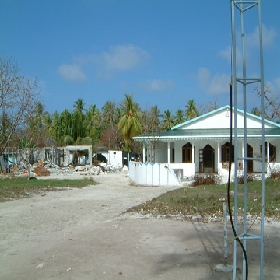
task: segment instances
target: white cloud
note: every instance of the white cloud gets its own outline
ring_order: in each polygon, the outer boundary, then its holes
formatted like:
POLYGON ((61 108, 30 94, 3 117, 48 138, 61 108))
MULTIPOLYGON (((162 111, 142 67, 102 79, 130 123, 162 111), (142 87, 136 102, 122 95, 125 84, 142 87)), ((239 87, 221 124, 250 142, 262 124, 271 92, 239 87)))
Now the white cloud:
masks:
POLYGON ((229 62, 230 65, 231 61, 231 49, 232 49, 229 45, 227 48, 219 52, 219 56, 221 57, 228 62, 229 62))
MULTIPOLYGON (((274 42, 274 40, 277 36, 277 32, 272 28, 268 28, 264 25, 262 25, 262 37, 263 47, 266 48, 273 46, 274 42)), ((256 26, 253 32, 246 35, 246 43, 248 47, 254 48, 259 47, 259 30, 258 26, 256 26)))
POLYGON ((86 76, 79 66, 75 65, 63 64, 58 67, 58 72, 64 79, 75 82, 81 82, 86 80, 86 76))
MULTIPOLYGON (((267 28, 264 24, 262 27, 262 35, 263 46, 264 48, 268 48, 274 45, 275 39, 277 36, 277 32, 272 28, 267 28)), ((253 32, 245 35, 246 45, 246 49, 250 48, 250 50, 259 48, 259 30, 258 26, 256 26, 253 32)), ((242 60, 243 62, 242 55, 242 49, 241 44, 240 35, 241 34, 237 35, 236 50, 237 65, 242 65, 242 60)), ((230 64, 231 62, 232 48, 233 47, 229 46, 223 50, 219 52, 219 56, 223 58, 225 60, 230 64)), ((250 53, 247 52, 247 58, 250 58, 250 53)))
POLYGON ((212 95, 218 95, 222 94, 227 93, 229 92, 230 76, 225 74, 218 74, 211 77, 211 79, 207 89, 208 93, 212 95))
POLYGON ((139 87, 147 90, 154 91, 161 91, 172 90, 174 87, 174 81, 172 80, 167 80, 155 79, 151 79, 153 80, 148 80, 145 82, 139 84, 139 87))
POLYGON ((210 71, 206 68, 200 68, 198 69, 197 78, 198 84, 200 89, 205 90, 207 87, 211 78, 211 76, 210 71))
POLYGON ((136 46, 130 45, 116 45, 118 46, 114 46, 110 47, 109 51, 103 53, 99 56, 100 60, 104 63, 104 67, 108 69, 108 70, 119 71, 128 71, 133 69, 139 66, 142 62, 148 58, 148 53, 140 48, 136 46))
POLYGON ((229 90, 230 76, 225 74, 218 74, 212 75, 208 68, 199 68, 197 74, 197 79, 199 88, 207 93, 211 95, 221 95, 229 92, 229 90))
POLYGON ((280 94, 280 77, 279 77, 275 79, 274 80, 275 88, 280 94))
POLYGON ((108 51, 106 51, 100 54, 95 54, 90 56, 90 60, 94 65, 95 71, 99 77, 104 78, 111 78, 114 73, 118 72, 122 72, 131 71, 135 69, 145 62, 149 57, 149 53, 143 50, 139 47, 130 44, 128 45, 121 45, 111 46, 108 51))
POLYGON ((61 65, 58 69, 59 74, 63 77, 68 80, 77 81, 82 81, 86 80, 86 76, 84 73, 85 67, 89 72, 89 69, 94 70, 98 77, 107 78, 111 78, 116 72, 120 72, 131 71, 137 68, 149 58, 149 53, 139 47, 129 44, 127 45, 121 45, 111 46, 108 51, 105 51, 101 53, 74 56, 72 59, 72 64, 67 64, 61 65))
MULTIPOLYGON (((218 53, 220 57, 221 57, 226 61, 227 61, 229 65, 231 64, 232 48, 233 47, 229 46, 227 48, 223 50, 218 53)), ((236 53, 237 65, 241 65, 242 63, 242 52, 240 48, 240 47, 237 46, 236 49, 236 53)))

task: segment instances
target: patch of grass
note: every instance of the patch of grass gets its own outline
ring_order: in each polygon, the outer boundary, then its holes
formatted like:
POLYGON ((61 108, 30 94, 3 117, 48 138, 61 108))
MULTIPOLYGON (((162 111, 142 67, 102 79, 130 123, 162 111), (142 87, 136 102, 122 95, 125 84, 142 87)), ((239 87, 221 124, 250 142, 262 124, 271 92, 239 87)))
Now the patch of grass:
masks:
MULTIPOLYGON (((203 217, 215 215, 222 218, 222 202, 218 201, 221 197, 227 199, 227 185, 219 185, 211 184, 209 185, 201 185, 194 187, 184 187, 164 194, 147 202, 131 208, 127 211, 132 212, 140 212, 144 214, 165 215, 190 215, 199 214, 203 217)), ((280 190, 278 182, 272 179, 268 179, 266 182, 266 191, 265 208, 266 216, 280 218, 280 190)), ((261 181, 253 181, 247 183, 247 212, 248 214, 260 216, 262 209, 262 188, 261 181)), ((243 215, 244 189, 244 185, 238 185, 238 203, 239 214, 243 215)), ((231 205, 233 208, 233 197, 231 197, 231 205)), ((231 185, 231 190, 235 189, 233 185, 231 185)))
POLYGON ((226 193, 227 187, 224 185, 215 185, 211 184, 209 185, 200 185, 192 188, 188 187, 184 187, 173 191, 170 191, 152 200, 129 209, 128 211, 136 212, 149 213, 161 215, 180 215, 178 214, 186 215, 199 214, 203 215, 215 213, 221 211, 222 207, 222 203, 219 202, 219 198, 226 197, 226 193))
POLYGON ((50 191, 61 190, 69 188, 80 188, 91 185, 95 185, 97 183, 92 179, 75 180, 67 179, 63 180, 47 179, 42 180, 32 179, 28 180, 27 178, 10 177, 0 179, 0 201, 2 202, 7 200, 23 198, 24 197, 30 197, 34 193, 38 193, 42 191, 50 191))

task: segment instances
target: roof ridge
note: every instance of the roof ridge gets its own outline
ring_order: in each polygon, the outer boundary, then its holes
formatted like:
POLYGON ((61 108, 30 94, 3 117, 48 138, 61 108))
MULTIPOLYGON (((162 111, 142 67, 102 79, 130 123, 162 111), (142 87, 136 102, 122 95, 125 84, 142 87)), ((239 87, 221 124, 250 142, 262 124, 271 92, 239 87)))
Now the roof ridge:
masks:
POLYGON ((186 121, 171 128, 171 130, 177 129, 178 128, 187 124, 189 124, 198 120, 201 119, 205 118, 216 113, 225 109, 227 109, 231 107, 228 105, 221 107, 217 109, 213 110, 209 112, 194 118, 186 121))
MULTIPOLYGON (((186 121, 171 128, 171 130, 174 130, 179 128, 188 124, 190 124, 198 120, 200 120, 210 116, 216 114, 216 113, 226 109, 230 109, 230 106, 228 105, 216 109, 209 112, 194 118, 186 121)), ((262 119, 262 117, 260 117, 251 113, 247 112, 246 111, 246 115, 247 115, 253 118, 257 119, 261 121, 262 119)), ((264 119, 265 122, 269 124, 273 125, 277 127, 280 127, 280 124, 277 124, 276 122, 268 120, 269 119, 264 119)), ((237 111, 242 114, 244 114, 245 112, 244 110, 240 109, 237 108, 237 111)))

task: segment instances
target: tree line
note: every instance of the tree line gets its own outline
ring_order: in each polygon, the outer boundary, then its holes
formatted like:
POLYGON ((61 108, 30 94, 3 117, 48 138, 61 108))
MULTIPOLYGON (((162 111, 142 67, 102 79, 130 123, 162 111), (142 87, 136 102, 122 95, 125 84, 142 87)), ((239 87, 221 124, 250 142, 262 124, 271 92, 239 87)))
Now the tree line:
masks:
MULTIPOLYGON (((130 151, 140 152, 141 147, 137 146, 137 143, 133 142, 133 137, 140 134, 158 133, 161 131, 169 130, 176 125, 218 108, 217 102, 208 102, 207 104, 198 106, 194 100, 189 100, 185 106, 184 110, 178 109, 174 114, 169 109, 161 112, 157 106, 153 106, 148 109, 143 109, 138 103, 133 100, 133 94, 125 94, 123 99, 118 105, 113 101, 108 101, 99 109, 94 103, 87 106, 83 99, 77 99, 71 109, 65 109, 61 112, 56 111, 52 114, 47 112, 44 105, 40 100, 38 84, 36 79, 30 79, 21 75, 17 66, 11 59, 5 59, 0 57, 0 155, 4 153, 5 147, 24 148, 28 148, 52 146, 61 146, 74 144, 79 145, 84 144, 91 145, 95 148, 102 146, 115 150, 130 151)), ((266 88, 265 97, 267 102, 266 117, 271 120, 278 121, 280 117, 280 106, 279 99, 273 99, 268 87, 266 88)), ((250 112, 258 115, 260 114, 260 110, 256 107, 250 112)))

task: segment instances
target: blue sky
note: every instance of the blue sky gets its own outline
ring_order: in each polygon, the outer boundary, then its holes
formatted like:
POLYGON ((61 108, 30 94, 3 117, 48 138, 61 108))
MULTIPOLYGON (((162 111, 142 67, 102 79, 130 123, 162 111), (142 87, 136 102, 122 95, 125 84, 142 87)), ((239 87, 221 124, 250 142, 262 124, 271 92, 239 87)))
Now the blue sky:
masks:
MULTIPOLYGON (((87 107, 95 103, 100 110, 107 100, 118 102, 124 99, 124 95, 133 93, 134 99, 144 109, 157 105, 161 112, 168 109, 174 113, 178 109, 184 110, 188 100, 193 99, 198 105, 216 101, 220 107, 229 104, 229 86, 231 70, 230 63, 231 37, 230 0, 201 0, 197 1, 179 0, 42 0, 0 0, 0 32, 1 36, 0 55, 4 57, 12 57, 17 63, 22 74, 29 77, 38 77, 42 101, 51 114, 56 110, 72 109, 75 101, 79 98, 83 99, 87 107)), ((262 12, 265 70, 265 82, 270 85, 270 89, 276 94, 280 94, 280 36, 280 21, 279 17, 280 0, 262 1, 262 12)), ((256 62, 258 61, 256 37, 257 17, 257 9, 254 8, 246 14, 246 30, 248 67, 253 75, 258 69, 256 62)), ((259 106, 260 101, 252 89, 249 107, 259 106)))

